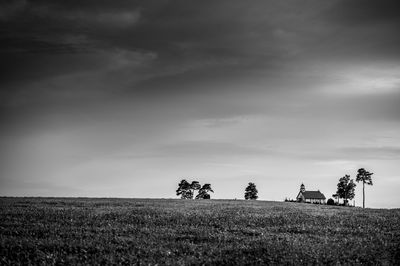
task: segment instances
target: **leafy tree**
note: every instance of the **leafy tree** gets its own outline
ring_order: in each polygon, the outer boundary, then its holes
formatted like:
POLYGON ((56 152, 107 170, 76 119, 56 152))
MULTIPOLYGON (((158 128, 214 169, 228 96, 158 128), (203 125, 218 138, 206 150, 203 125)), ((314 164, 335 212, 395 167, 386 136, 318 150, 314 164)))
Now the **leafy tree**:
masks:
POLYGON ((192 181, 191 185, 190 186, 192 190, 199 190, 201 187, 200 183, 197 181, 192 181))
POLYGON ((194 181, 191 183, 190 184, 187 180, 183 179, 178 185, 178 189, 176 190, 176 194, 177 196, 181 195, 181 198, 184 199, 193 199, 193 197, 195 193, 195 191, 201 189, 201 186, 199 182, 198 181, 194 181))
POLYGON ((374 174, 367 171, 363 168, 360 168, 357 175, 356 180, 358 182, 362 181, 363 183, 363 208, 365 208, 365 184, 369 185, 373 185, 371 176, 374 174))
POLYGON ((344 204, 346 205, 348 201, 348 199, 353 199, 355 195, 355 189, 356 185, 353 181, 353 179, 350 179, 350 175, 345 175, 345 176, 339 179, 339 183, 337 185, 337 191, 336 193, 339 197, 344 199, 344 204))
POLYGON ((183 179, 178 185, 178 189, 176 190, 176 194, 177 196, 181 195, 181 198, 184 199, 192 199, 193 197, 193 193, 191 189, 191 185, 187 180, 183 179))
POLYGON ((207 183, 208 184, 205 184, 200 188, 197 197, 196 195, 196 199, 210 199, 210 195, 209 192, 214 192, 211 187, 211 185, 207 183))
POLYGON ((200 183, 198 181, 194 181, 190 184, 190 188, 192 192, 192 198, 195 193, 195 190, 199 190, 201 187, 200 183))
POLYGON ((255 184, 250 182, 246 188, 245 190, 245 194, 244 196, 246 200, 250 199, 252 200, 256 200, 258 197, 258 191, 255 184))

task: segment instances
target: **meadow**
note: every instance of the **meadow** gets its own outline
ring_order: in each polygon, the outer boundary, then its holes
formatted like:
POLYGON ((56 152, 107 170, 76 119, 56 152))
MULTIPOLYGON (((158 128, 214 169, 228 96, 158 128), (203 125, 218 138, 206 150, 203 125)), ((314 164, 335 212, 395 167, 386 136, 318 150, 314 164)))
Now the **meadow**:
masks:
POLYGON ((160 264, 184 265, 193 264, 219 265, 280 264, 367 264, 400 265, 400 209, 369 209, 283 202, 231 200, 184 200, 162 199, 40 198, 0 198, 0 265, 33 264, 60 265, 113 264, 136 265, 160 264))

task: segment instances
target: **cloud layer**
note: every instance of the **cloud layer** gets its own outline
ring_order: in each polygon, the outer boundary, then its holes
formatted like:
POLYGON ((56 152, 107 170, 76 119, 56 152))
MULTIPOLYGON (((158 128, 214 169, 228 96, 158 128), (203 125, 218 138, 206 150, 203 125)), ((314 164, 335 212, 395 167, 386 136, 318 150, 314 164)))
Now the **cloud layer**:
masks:
MULTIPOLYGON (((263 199, 282 199, 296 193, 301 181, 333 193, 338 178, 361 167, 369 168, 390 186, 400 189, 399 182, 393 180, 395 165, 399 158, 400 114, 400 18, 398 1, 293 1, 122 1, 21 1, 4 1, 0 6, 0 137, 1 195, 51 195, 55 190, 57 195, 163 197, 173 197, 174 187, 181 177, 194 176, 216 185, 216 197, 240 198, 243 186, 253 178, 261 187, 263 199), (226 179, 233 185, 227 190, 223 189, 226 179), (286 191, 277 191, 274 187, 289 186, 286 191), (126 189, 139 183, 143 189, 126 189), (160 186, 152 188, 155 179, 160 186)), ((374 206, 397 206, 400 198, 393 196, 390 202, 375 201, 374 206)))

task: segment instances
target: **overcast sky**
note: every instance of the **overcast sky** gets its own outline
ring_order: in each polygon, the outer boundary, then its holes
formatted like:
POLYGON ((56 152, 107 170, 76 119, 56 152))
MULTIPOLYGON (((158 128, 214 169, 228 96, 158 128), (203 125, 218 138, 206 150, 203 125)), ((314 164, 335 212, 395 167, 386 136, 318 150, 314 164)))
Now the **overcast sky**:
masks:
MULTIPOLYGON (((262 200, 280 200, 296 197, 302 181, 308 190, 321 190, 328 199, 335 192, 338 179, 348 173, 355 180, 357 169, 363 167, 373 173, 374 185, 366 188, 366 207, 400 207, 400 8, 397 0, 364 1, 360 0, 256 1, 164 1, 15 0, 0 2, 0 196, 69 196, 174 198, 178 182, 184 178, 211 184, 215 192, 211 198, 242 198, 247 182, 255 182, 262 200)), ((356 187, 356 205, 362 205, 362 184, 356 187)))

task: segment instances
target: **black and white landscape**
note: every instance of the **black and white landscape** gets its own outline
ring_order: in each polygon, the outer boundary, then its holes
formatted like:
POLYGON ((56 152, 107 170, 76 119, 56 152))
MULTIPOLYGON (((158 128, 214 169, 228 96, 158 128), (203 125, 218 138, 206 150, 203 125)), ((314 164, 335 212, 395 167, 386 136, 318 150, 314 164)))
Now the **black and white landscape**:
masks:
POLYGON ((317 264, 369 264, 400 265, 400 176, 400 2, 396 0, 257 0, 253 1, 233 0, 1 0, 0 6, 0 265, 97 265, 114 264, 136 265, 317 264))
MULTIPOLYGON (((337 179, 349 173, 354 179, 356 170, 363 167, 375 173, 376 185, 367 189, 369 207, 400 207, 398 168, 400 153, 400 10, 397 1, 115 1, 42 1, 13 0, 0 3, 1 129, 0 133, 1 195, 12 196, 174 197, 175 183, 185 177, 213 183, 216 198, 241 198, 243 186, 252 180, 258 184, 260 199, 279 200, 294 196, 302 182, 329 195, 334 193, 337 179)), ((361 193, 356 193, 356 205, 361 206, 361 193)))

